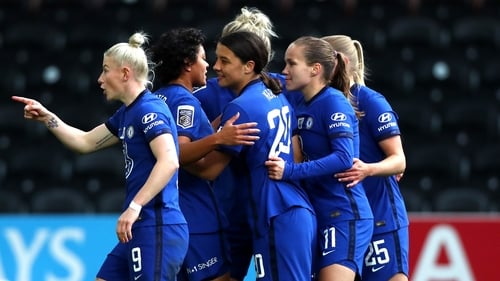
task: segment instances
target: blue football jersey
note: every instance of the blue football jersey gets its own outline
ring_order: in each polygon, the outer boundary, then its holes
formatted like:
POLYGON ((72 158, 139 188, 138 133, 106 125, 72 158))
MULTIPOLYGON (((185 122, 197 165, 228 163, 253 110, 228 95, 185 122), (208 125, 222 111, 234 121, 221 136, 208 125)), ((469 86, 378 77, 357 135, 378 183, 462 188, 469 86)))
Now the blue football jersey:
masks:
MULTIPOLYGON (((357 101, 358 109, 364 112, 365 116, 361 119, 359 128, 361 149, 360 150, 360 158, 363 162, 370 163, 377 162, 383 160, 386 156, 378 144, 382 140, 396 135, 400 135, 400 130, 397 121, 398 117, 383 95, 365 86, 358 85, 354 85, 351 90, 357 101)), ((373 212, 376 225, 374 231, 375 234, 396 230, 402 227, 408 226, 409 222, 403 197, 400 191, 398 183, 395 176, 375 176, 364 178, 363 184, 373 212)))
POLYGON ((288 181, 276 181, 269 178, 265 163, 272 154, 293 162, 292 131, 296 121, 291 106, 283 95, 275 95, 271 90, 267 88, 261 80, 256 80, 249 83, 242 91, 241 95, 227 105, 222 115, 222 125, 239 111, 240 117, 235 123, 257 122, 260 139, 250 146, 225 146, 220 148, 245 162, 247 171, 250 176, 250 207, 249 214, 251 226, 257 236, 267 232, 271 218, 278 215, 295 206, 307 208, 312 210, 306 194, 298 184, 288 181))
POLYGON ((335 173, 349 169, 352 165, 354 157, 358 157, 359 147, 358 122, 353 109, 349 102, 340 91, 330 87, 325 87, 317 95, 307 102, 303 99, 297 99, 295 111, 298 121, 298 131, 302 144, 304 159, 304 163, 295 163, 288 161, 285 166, 284 179, 302 179, 308 192, 311 202, 315 208, 318 219, 318 227, 336 220, 369 219, 373 218, 363 187, 359 184, 351 188, 346 188, 344 183, 340 183, 334 176, 335 173))
MULTIPOLYGON (((109 118, 105 124, 110 131, 121 140, 125 159, 126 198, 123 207, 124 211, 146 181, 156 161, 148 143, 160 134, 171 134, 175 141, 178 152, 177 132, 174 120, 169 109, 163 101, 146 89, 128 106, 121 106, 114 115, 109 118)), ((164 188, 149 202, 142 207, 140 218, 132 227, 148 225, 186 223, 185 219, 180 210, 178 200, 178 189, 177 185, 178 173, 176 172, 164 188)))
POLYGON ((222 113, 226 105, 235 98, 238 96, 228 88, 220 87, 218 83, 217 78, 208 79, 206 85, 194 91, 193 94, 201 103, 203 109, 210 121, 212 121, 222 113))
MULTIPOLYGON (((219 231, 222 227, 227 225, 225 217, 217 202, 211 185, 208 181, 193 175, 185 170, 181 167, 179 171, 179 181, 180 207, 188 223, 190 233, 206 233, 219 231)), ((176 122, 177 130, 179 136, 185 136, 194 141, 201 139, 214 133, 213 129, 208 119, 199 102, 188 89, 180 85, 172 84, 154 91, 169 107, 176 122)))

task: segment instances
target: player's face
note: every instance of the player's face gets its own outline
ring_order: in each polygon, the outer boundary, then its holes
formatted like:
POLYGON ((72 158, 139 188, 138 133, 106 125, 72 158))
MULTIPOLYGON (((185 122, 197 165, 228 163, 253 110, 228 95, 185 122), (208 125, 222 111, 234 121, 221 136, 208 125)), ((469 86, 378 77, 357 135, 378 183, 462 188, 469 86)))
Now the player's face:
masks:
POLYGON ((98 83, 100 84, 101 89, 103 89, 103 93, 106 97, 107 100, 115 100, 119 99, 120 92, 121 86, 121 82, 124 77, 124 73, 114 59, 108 56, 104 56, 103 61, 103 66, 102 71, 98 79, 98 83))
POLYGON ((237 93, 241 92, 240 91, 246 83, 245 78, 245 66, 242 62, 230 49, 223 45, 219 43, 216 48, 216 56, 217 58, 213 68, 217 75, 219 85, 222 87, 227 87, 231 89, 237 93))
POLYGON ((192 82, 194 87, 198 87, 206 85, 206 77, 207 69, 209 65, 206 61, 206 56, 205 52, 204 47, 200 45, 199 47, 196 61, 190 66, 191 68, 192 76, 193 81, 192 82))
POLYGON ((312 67, 307 64, 304 55, 304 47, 296 45, 292 43, 287 49, 285 53, 285 67, 282 72, 285 76, 286 88, 288 90, 301 90, 309 84, 311 80, 312 67))

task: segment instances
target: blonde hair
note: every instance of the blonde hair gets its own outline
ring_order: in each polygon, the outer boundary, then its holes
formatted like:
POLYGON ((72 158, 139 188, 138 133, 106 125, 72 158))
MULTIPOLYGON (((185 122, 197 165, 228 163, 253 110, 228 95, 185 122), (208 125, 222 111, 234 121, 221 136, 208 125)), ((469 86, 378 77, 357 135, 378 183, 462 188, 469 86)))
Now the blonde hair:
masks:
POLYGON ((230 22, 225 25, 222 31, 221 38, 228 34, 239 31, 245 31, 253 33, 259 36, 263 40, 269 55, 268 61, 271 61, 274 55, 271 45, 271 38, 274 37, 278 38, 278 36, 273 29, 274 27, 269 17, 259 10, 259 9, 252 7, 251 8, 243 7, 240 14, 235 17, 233 21, 230 22))
POLYGON ((118 43, 109 48, 103 55, 114 59, 120 66, 128 65, 132 69, 135 74, 135 79, 140 82, 147 87, 152 82, 148 81, 149 65, 149 61, 145 51, 142 46, 147 43, 149 38, 147 34, 142 32, 137 32, 129 37, 128 43, 118 43))
POLYGON ((366 72, 363 53, 362 45, 358 40, 354 40, 350 37, 345 35, 333 35, 322 37, 322 39, 326 41, 337 51, 341 53, 346 56, 349 62, 348 69, 348 75, 352 77, 353 81, 357 84, 361 85, 365 85, 366 72))

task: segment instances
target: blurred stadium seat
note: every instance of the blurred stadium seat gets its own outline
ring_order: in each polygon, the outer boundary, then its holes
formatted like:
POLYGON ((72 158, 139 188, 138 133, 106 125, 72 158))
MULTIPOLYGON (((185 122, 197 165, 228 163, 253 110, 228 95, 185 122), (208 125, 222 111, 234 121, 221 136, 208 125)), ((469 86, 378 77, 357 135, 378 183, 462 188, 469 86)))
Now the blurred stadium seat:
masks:
POLYGON ((101 194, 97 200, 97 211, 104 213, 117 213, 122 212, 123 207, 125 199, 125 190, 122 186, 122 188, 114 188, 107 190, 101 194))
MULTIPOLYGON (((482 60, 477 67, 479 69, 481 81, 481 89, 478 91, 480 95, 488 97, 489 96, 499 95, 500 91, 500 71, 498 71, 498 60, 492 60, 492 57, 482 60)), ((500 105, 500 98, 496 98, 497 105, 500 105)))
POLYGON ((102 53, 108 48, 118 42, 127 42, 130 35, 119 26, 104 22, 103 19, 95 18, 94 20, 98 21, 93 24, 83 21, 70 26, 71 30, 68 34, 67 44, 69 49, 83 49, 87 48, 94 49, 100 49, 102 53), (100 26, 100 29, 95 29, 95 26, 100 26))
POLYGON ((391 53, 382 52, 371 57, 364 58, 367 70, 367 77, 365 82, 371 87, 378 91, 391 100, 394 99, 401 99, 410 94, 415 90, 415 73, 413 67, 409 67, 394 53, 400 51, 397 49, 393 49, 391 53))
POLYGON ((12 51, 5 51, 0 52, 0 60, 2 61, 3 65, 9 71, 2 72, 2 75, 0 75, 0 99, 4 100, 12 95, 19 95, 25 92, 26 88, 27 80, 26 74, 23 70, 19 63, 15 61, 16 52, 12 51))
POLYGON ((488 145, 484 145, 476 148, 471 154, 471 173, 474 177, 475 181, 478 185, 476 188, 488 190, 490 195, 500 207, 500 147, 496 141, 488 145))
POLYGON ((418 138, 404 143, 407 165, 404 178, 401 183, 403 189, 407 183, 412 187, 418 186, 423 193, 432 193, 437 190, 445 188, 458 182, 464 177, 468 176, 468 168, 464 163, 464 156, 461 149, 447 142, 435 142, 431 144, 423 143, 422 138, 418 138), (420 144, 418 140, 422 141, 420 144))
POLYGON ((390 22, 387 37, 387 44, 394 47, 405 48, 418 48, 418 50, 431 52, 435 49, 440 49, 448 46, 449 39, 449 35, 446 29, 442 27, 440 23, 432 18, 428 17, 401 17, 390 22))
POLYGON ((85 193, 85 192, 78 190, 73 186, 51 186, 33 193, 31 197, 31 210, 35 213, 90 213, 95 212, 95 208, 85 193))
POLYGON ((4 135, 8 136, 13 135, 23 135, 27 133, 25 129, 26 125, 26 120, 24 120, 23 111, 23 105, 16 102, 10 100, 10 97, 5 97, 5 99, 8 99, 6 103, 0 104, 0 135, 4 135))
POLYGON ((4 48, 9 49, 17 49, 24 48, 30 50, 60 51, 63 50, 66 44, 66 40, 65 33, 56 26, 47 21, 40 22, 31 20, 32 21, 22 21, 12 25, 4 31, 4 48))
POLYGON ((23 196, 19 192, 12 190, 4 190, 0 189, 0 214, 7 213, 25 213, 29 212, 29 207, 24 200, 23 196))
POLYGON ((399 117, 398 122, 399 126, 404 138, 411 138, 418 137, 422 135, 433 135, 441 133, 441 116, 436 112, 431 102, 424 97, 409 97, 407 98, 402 98, 390 100, 393 109, 399 117))
POLYGON ((492 210, 488 196, 483 190, 472 187, 455 186, 451 186, 446 189, 439 192, 436 195, 433 203, 433 210, 439 212, 488 212, 492 210))
POLYGON ((117 187, 124 187, 125 164, 123 155, 121 151, 118 147, 113 147, 89 154, 81 155, 76 155, 73 162, 74 172, 74 178, 80 188, 90 193, 95 193, 100 192, 117 187))
POLYGON ((479 47, 496 48, 494 47, 500 46, 500 22, 498 18, 479 16, 471 16, 458 19, 452 25, 453 43, 461 45, 479 47))
POLYGON ((15 147, 6 151, 7 165, 7 176, 5 180, 6 184, 28 195, 39 189, 43 189, 47 185, 68 183, 72 176, 72 166, 66 150, 61 146, 51 146, 52 142, 48 141, 41 145, 33 143, 24 147, 15 147))
POLYGON ((477 143, 469 142, 475 138, 473 137, 481 138, 484 140, 492 140, 497 138, 499 133, 498 115, 499 113, 494 100, 476 97, 471 98, 462 98, 448 99, 442 104, 443 127, 443 131, 457 134, 464 134, 469 141, 463 145, 477 146, 477 143))
POLYGON ((320 27, 321 36, 328 35, 345 34, 356 40, 360 41, 364 48, 369 54, 374 55, 379 52, 384 51, 384 47, 386 47, 387 34, 382 23, 376 24, 366 21, 361 21, 356 17, 347 17, 341 15, 339 21, 330 21, 323 24, 320 27))
POLYGON ((418 188, 417 186, 411 186, 405 185, 405 187, 404 188, 400 188, 400 190, 403 196, 405 202, 406 210, 409 212, 422 212, 431 211, 431 206, 418 188))
MULTIPOLYGON (((478 68, 482 68, 485 62, 493 60, 498 54, 498 49, 500 46, 500 23, 498 16, 492 17, 481 15, 472 15, 457 19, 452 24, 452 43, 455 48, 461 50, 462 56, 467 62, 476 63, 478 68)), ((480 69, 478 73, 482 74, 480 69)))

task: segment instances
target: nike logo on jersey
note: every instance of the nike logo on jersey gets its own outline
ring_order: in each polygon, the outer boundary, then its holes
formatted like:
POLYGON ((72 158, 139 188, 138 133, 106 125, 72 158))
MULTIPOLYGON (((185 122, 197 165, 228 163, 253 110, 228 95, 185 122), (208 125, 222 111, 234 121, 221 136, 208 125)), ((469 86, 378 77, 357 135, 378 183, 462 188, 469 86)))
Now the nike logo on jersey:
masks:
POLYGON ((376 272, 382 269, 384 266, 379 266, 381 267, 372 267, 372 272, 376 272))
POLYGON ((335 251, 335 249, 333 250, 327 251, 323 251, 322 254, 322 256, 325 256, 335 251))
POLYGON ((141 274, 137 276, 134 276, 134 280, 137 280, 143 275, 141 274))

